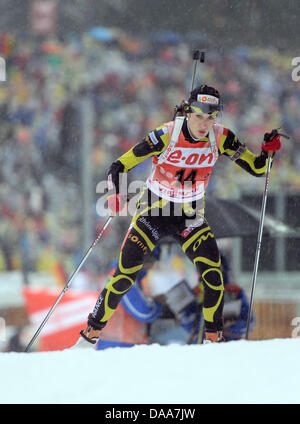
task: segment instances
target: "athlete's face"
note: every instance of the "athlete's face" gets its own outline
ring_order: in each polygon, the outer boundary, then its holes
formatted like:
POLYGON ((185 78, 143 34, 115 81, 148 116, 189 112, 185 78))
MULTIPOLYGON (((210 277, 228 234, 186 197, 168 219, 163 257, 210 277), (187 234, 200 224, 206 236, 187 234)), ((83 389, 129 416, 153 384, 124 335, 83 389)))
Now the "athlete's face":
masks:
POLYGON ((193 137, 197 139, 205 137, 212 127, 215 122, 215 117, 212 116, 208 114, 203 114, 189 113, 188 116, 188 123, 189 129, 193 137))

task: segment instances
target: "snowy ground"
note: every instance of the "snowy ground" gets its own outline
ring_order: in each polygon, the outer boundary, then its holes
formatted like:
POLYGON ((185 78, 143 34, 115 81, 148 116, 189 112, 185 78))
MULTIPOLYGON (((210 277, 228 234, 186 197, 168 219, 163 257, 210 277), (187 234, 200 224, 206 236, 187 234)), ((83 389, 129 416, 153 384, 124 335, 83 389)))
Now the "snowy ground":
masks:
POLYGON ((137 346, 130 348, 114 348, 103 351, 83 350, 74 350, 39 353, 0 353, 0 403, 23 404, 67 404, 86 403, 109 404, 187 404, 221 403, 225 404, 260 403, 300 403, 300 338, 293 339, 278 339, 263 341, 242 341, 219 344, 199 345, 137 346))

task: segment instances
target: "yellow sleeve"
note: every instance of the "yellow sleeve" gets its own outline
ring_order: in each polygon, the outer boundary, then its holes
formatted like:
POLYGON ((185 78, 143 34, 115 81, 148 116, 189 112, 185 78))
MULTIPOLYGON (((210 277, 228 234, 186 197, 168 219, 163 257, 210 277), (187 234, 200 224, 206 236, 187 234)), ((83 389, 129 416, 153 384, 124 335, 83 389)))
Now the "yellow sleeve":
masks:
POLYGON ((247 172, 254 176, 258 177, 262 176, 266 173, 267 169, 267 163, 268 157, 267 153, 261 151, 260 155, 256 155, 247 148, 245 144, 242 144, 234 133, 228 128, 224 127, 223 135, 221 135, 219 149, 220 154, 223 154, 230 157, 235 163, 247 172))
POLYGON ((145 160, 155 155, 160 155, 166 148, 169 143, 170 135, 168 131, 168 127, 166 125, 162 125, 151 132, 141 141, 134 146, 127 152, 117 159, 124 167, 123 172, 127 172, 145 160))

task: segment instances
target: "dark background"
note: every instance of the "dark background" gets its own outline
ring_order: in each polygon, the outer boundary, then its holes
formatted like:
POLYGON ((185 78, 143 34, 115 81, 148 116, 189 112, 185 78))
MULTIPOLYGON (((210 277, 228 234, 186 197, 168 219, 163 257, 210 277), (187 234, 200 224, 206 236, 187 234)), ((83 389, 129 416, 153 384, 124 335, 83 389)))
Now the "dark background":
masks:
MULTIPOLYGON (((71 32, 82 32, 95 25, 115 26, 125 30, 128 34, 141 36, 152 34, 157 36, 159 31, 166 31, 177 32, 191 40, 201 37, 216 48, 229 48, 235 46, 237 42, 251 46, 268 46, 283 49, 297 49, 299 45, 299 28, 300 2, 295 0, 190 0, 186 1, 162 0, 98 0, 63 0, 57 1, 58 9, 58 34, 62 38, 71 32)), ((2 30, 9 30, 13 29, 24 36, 28 36, 30 32, 29 18, 31 0, 0 0, 1 9, 0 22, 2 30)))

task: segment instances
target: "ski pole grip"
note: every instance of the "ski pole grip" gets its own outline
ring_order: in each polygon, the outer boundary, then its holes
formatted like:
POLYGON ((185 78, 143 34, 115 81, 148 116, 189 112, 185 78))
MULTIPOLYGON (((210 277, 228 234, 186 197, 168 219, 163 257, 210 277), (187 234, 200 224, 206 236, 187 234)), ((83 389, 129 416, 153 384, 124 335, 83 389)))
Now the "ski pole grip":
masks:
POLYGON ((200 50, 195 50, 193 53, 193 60, 197 60, 196 61, 200 59, 200 50))

